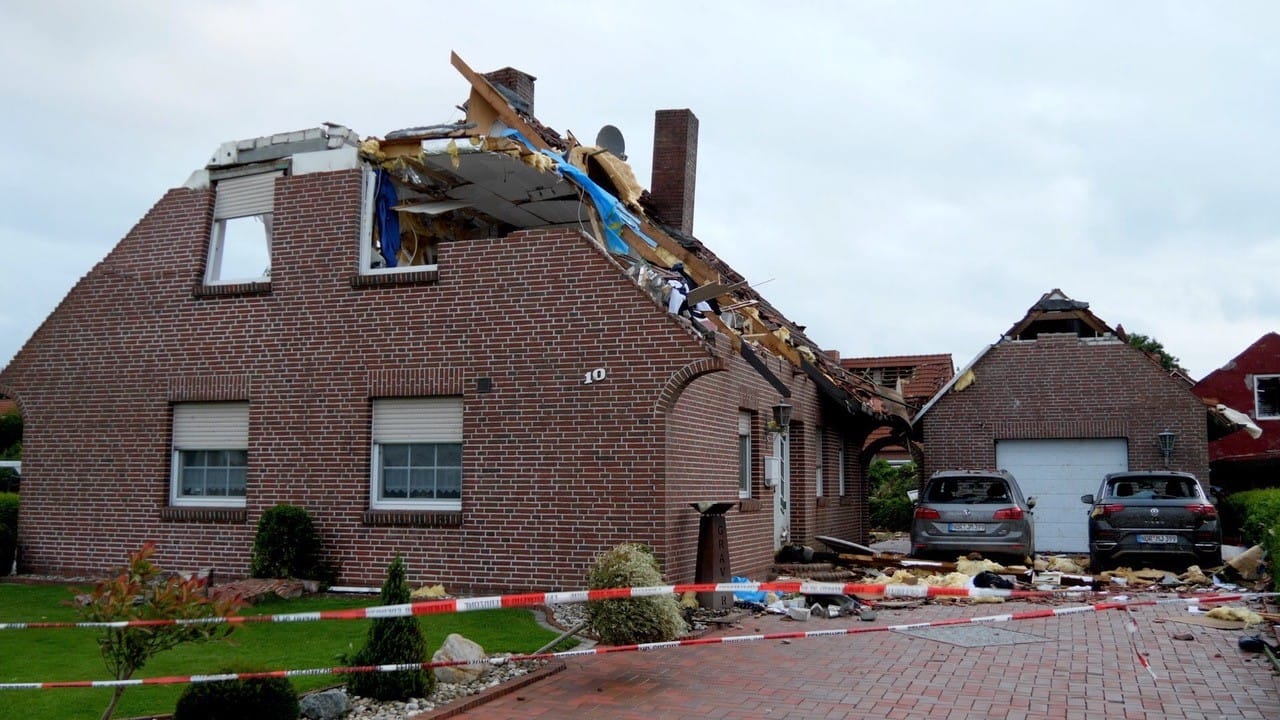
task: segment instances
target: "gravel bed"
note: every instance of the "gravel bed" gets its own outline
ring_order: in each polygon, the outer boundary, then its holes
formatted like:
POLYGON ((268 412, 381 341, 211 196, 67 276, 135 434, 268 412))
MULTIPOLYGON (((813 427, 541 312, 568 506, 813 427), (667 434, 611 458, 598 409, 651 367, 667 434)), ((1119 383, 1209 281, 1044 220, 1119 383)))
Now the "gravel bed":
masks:
POLYGON ((463 684, 437 682, 435 690, 430 697, 412 699, 406 702, 382 701, 348 695, 348 713, 343 717, 347 720, 407 720, 417 715, 435 710, 455 700, 479 693, 540 668, 546 661, 522 661, 493 666, 483 679, 463 684))

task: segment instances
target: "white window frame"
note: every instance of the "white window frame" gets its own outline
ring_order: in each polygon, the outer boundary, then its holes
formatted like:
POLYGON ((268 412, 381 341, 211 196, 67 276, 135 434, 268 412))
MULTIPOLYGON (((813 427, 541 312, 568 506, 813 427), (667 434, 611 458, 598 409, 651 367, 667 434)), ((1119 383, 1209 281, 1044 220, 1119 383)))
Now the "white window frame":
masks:
POLYGON ((463 409, 462 398, 457 396, 440 397, 382 398, 373 400, 373 418, 370 472, 370 508, 381 510, 416 510, 461 511, 465 477, 462 473, 463 431, 462 425, 463 409), (459 448, 459 497, 455 499, 416 499, 383 497, 383 445, 411 445, 415 444, 456 444, 459 448))
POLYGON ((822 498, 824 495, 824 464, 825 442, 825 429, 820 426, 816 428, 817 442, 817 453, 815 469, 815 498, 822 498))
POLYGON ((246 453, 245 471, 247 476, 249 461, 247 457, 249 432, 248 433, 249 402, 191 402, 173 404, 172 431, 171 471, 169 501, 172 506, 221 507, 245 507, 246 487, 245 494, 217 496, 182 494, 184 453, 207 451, 236 451, 246 453))
MULTIPOLYGON (((373 227, 375 222, 378 173, 374 168, 366 164, 363 170, 363 185, 359 256, 359 274, 367 275, 399 274, 417 272, 438 271, 438 263, 419 265, 398 265, 394 267, 372 267, 374 257, 373 244, 373 227)), ((464 205, 466 203, 446 204, 451 209, 464 205)))
POLYGON ((217 180, 214 185, 215 195, 214 216, 204 281, 206 285, 221 285, 269 281, 272 261, 272 242, 275 180, 283 175, 283 171, 276 170, 217 180), (226 277, 223 271, 228 221, 255 219, 262 222, 267 255, 267 262, 262 272, 256 275, 226 277))
POLYGON ((1272 374, 1268 375, 1254 375, 1255 420, 1273 420, 1280 419, 1280 397, 1276 398, 1274 412, 1264 415, 1261 394, 1261 385, 1263 381, 1270 381, 1276 383, 1276 388, 1271 391, 1280 395, 1280 374, 1272 374))
POLYGON ((738 417, 738 457, 739 461, 738 476, 738 495, 740 499, 748 499, 752 498, 753 474, 752 430, 753 420, 753 414, 749 411, 740 411, 738 417))
POLYGON ((847 496, 846 465, 846 453, 844 441, 842 437, 838 449, 838 492, 840 497, 847 496))

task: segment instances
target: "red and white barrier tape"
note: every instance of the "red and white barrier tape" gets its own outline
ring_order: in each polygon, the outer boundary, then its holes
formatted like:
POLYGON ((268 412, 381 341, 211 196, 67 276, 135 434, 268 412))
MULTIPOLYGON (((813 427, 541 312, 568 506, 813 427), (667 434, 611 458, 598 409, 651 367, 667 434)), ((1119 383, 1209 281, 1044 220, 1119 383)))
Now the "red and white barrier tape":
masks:
MULTIPOLYGON (((1079 588, 1068 588, 1058 591, 1026 591, 990 588, 964 588, 918 585, 849 584, 812 582, 766 582, 762 583, 710 583, 521 594, 439 600, 351 609, 265 615, 174 619, 129 620, 94 622, 56 622, 0 623, 0 630, 41 629, 150 627, 176 625, 274 623, 372 619, 576 603, 591 601, 635 598, 687 593, 768 591, 809 595, 841 595, 876 596, 885 598, 994 597, 1013 599, 1043 598, 1066 592, 1080 592, 1079 588)), ((1192 602, 1225 602, 1280 593, 1249 593, 1188 600, 1192 602)))
MULTIPOLYGON (((969 624, 1006 622, 1060 617, 1082 613, 1112 610, 1128 610, 1133 607, 1241 599, 1245 595, 1229 595, 1210 598, 1169 598, 1143 601, 1099 603, 1091 605, 1041 609, 996 615, 884 626, 863 626, 809 631, 705 638, 615 646, 598 646, 589 649, 485 659, 474 661, 451 661, 368 666, 321 668, 207 675, 174 676, 123 680, 37 682, 33 683, 0 683, 0 691, 15 690, 161 685, 282 677, 289 677, 370 672, 392 672, 454 666, 491 664, 500 665, 513 662, 602 655, 624 652, 661 650, 674 648, 759 641, 803 639, 969 624)), ((1155 676, 1144 656, 1139 653, 1139 662, 1155 676)))
POLYGON ((1127 623, 1126 629, 1129 635, 1131 647, 1140 666, 1146 669, 1153 679, 1158 681, 1159 679, 1155 672, 1152 668, 1145 654, 1139 649, 1136 637, 1137 637, 1138 627, 1137 620, 1133 613, 1131 608, 1125 607, 1127 623))

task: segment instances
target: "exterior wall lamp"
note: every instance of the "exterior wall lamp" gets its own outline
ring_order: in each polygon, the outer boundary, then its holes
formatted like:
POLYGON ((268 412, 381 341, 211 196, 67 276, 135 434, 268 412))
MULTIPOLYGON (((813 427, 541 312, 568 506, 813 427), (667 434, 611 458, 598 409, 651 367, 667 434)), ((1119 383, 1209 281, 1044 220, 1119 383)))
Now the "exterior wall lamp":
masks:
POLYGON ((787 435, 792 414, 793 406, 783 400, 772 407, 773 418, 766 430, 777 433, 783 435, 787 435))
POLYGON ((1165 468, 1168 469, 1175 444, 1176 433, 1167 428, 1157 434, 1157 444, 1162 454, 1165 468))

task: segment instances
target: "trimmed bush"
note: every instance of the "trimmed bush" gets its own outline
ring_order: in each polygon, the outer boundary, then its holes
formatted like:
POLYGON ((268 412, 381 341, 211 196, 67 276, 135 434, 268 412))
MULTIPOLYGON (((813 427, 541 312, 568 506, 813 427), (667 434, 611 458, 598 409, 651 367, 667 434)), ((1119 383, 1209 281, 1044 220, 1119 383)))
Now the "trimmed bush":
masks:
MULTIPOLYGON (((605 644, 620 645, 674 640, 685 632, 686 626, 679 607, 673 595, 587 602, 587 613, 591 628, 605 644)), ((654 586, 665 585, 657 560, 645 545, 624 543, 601 555, 588 575, 588 589, 654 586)))
POLYGON ((18 521, 19 495, 11 493, 0 493, 0 578, 9 575, 12 568, 16 554, 18 521))
POLYGON ((1246 491, 1232 494, 1226 497, 1222 504, 1225 510, 1224 523, 1238 523, 1239 532, 1247 545, 1261 545, 1265 551, 1268 561, 1272 568, 1273 584, 1280 590, 1280 573, 1275 572, 1277 558, 1280 558, 1280 489, 1271 488, 1246 491))
POLYGON ((331 575, 322 560, 322 541, 309 513, 301 507, 285 504, 279 504, 264 511, 258 523, 252 553, 251 576, 257 578, 298 578, 330 581, 331 575))
POLYGON ((919 482, 914 464, 908 464, 895 467, 882 460, 876 460, 868 469, 868 479, 871 490, 868 504, 871 525, 874 529, 905 532, 909 530, 914 510, 914 506, 907 495, 907 491, 918 488, 919 482))
POLYGON ((179 698, 173 716, 173 720, 295 720, 300 717, 300 706, 297 694, 292 684, 286 677, 232 680, 189 684, 179 698))
MULTIPOLYGON (((343 657, 343 662, 349 666, 364 666, 394 664, 425 663, 428 659, 426 641, 416 617, 377 618, 373 620, 365 645, 355 655, 343 657)), ((347 691, 351 694, 372 699, 404 701, 429 696, 436 686, 434 674, 421 669, 396 672, 373 672, 353 673, 346 676, 347 691)), ((387 577, 381 589, 381 605, 407 604, 411 599, 403 560, 397 555, 389 567, 387 577)))

